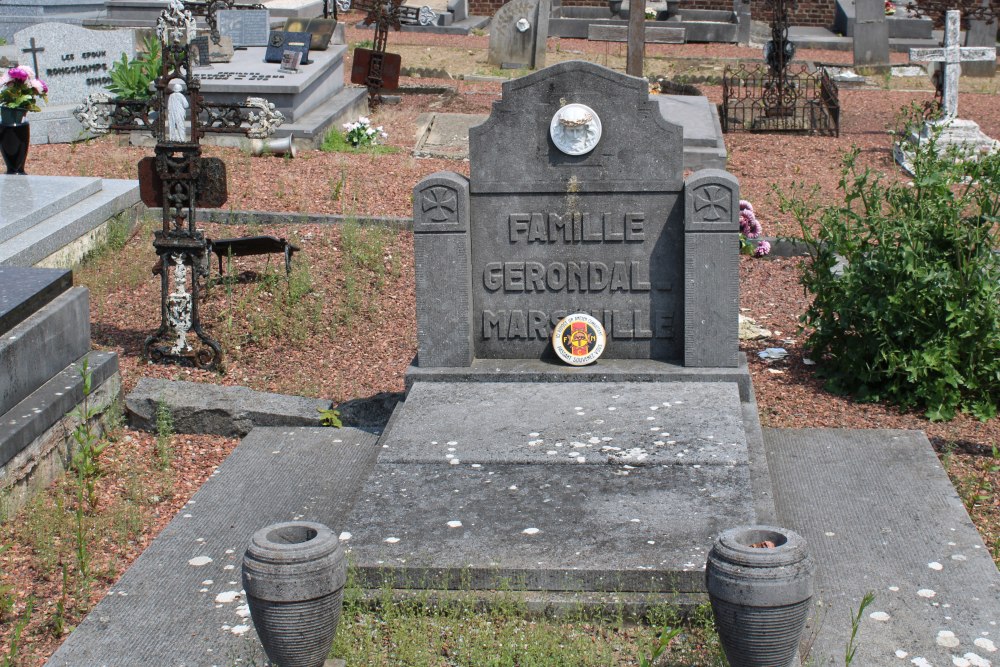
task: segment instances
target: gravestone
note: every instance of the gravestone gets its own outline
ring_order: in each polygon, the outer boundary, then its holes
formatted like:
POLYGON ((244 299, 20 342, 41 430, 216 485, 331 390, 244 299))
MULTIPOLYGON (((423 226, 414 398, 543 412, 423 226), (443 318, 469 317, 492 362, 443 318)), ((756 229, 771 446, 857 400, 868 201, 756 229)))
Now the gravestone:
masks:
POLYGON ((853 40, 854 60, 854 66, 889 66, 889 31, 885 13, 885 4, 883 0, 856 0, 855 5, 856 16, 853 40))
POLYGON ((488 63, 502 67, 537 69, 545 66, 545 59, 550 3, 546 0, 511 0, 497 11, 490 24, 490 42, 488 56, 488 63))
POLYGON ((135 56, 135 38, 132 30, 93 30, 73 25, 58 23, 42 23, 21 30, 14 37, 14 44, 25 53, 20 62, 34 67, 37 75, 49 85, 48 104, 53 106, 62 105, 78 105, 91 93, 105 92, 111 81, 109 71, 124 52, 130 58, 135 56))
POLYGON ((361 584, 424 588, 496 588, 506 578, 532 590, 614 592, 695 592, 703 590, 703 563, 713 535, 729 524, 771 519, 766 499, 766 463, 751 465, 751 452, 759 448, 759 433, 745 361, 738 352, 738 182, 726 171, 705 168, 683 177, 683 127, 664 115, 666 107, 649 95, 647 81, 589 63, 570 60, 507 83, 488 120, 469 130, 470 178, 446 171, 428 175, 413 188, 418 354, 407 375, 408 396, 380 441, 380 457, 345 527, 361 584), (574 312, 596 317, 608 333, 603 355, 589 366, 566 366, 553 355, 550 340, 557 323, 574 312))
POLYGON ((270 30, 270 13, 266 10, 220 10, 216 13, 220 34, 231 37, 234 48, 267 46, 270 30))
POLYGON ((646 81, 582 62, 569 62, 504 85, 503 97, 486 123, 470 129, 471 180, 454 174, 437 174, 419 183, 414 190, 418 318, 418 366, 469 366, 475 358, 550 359, 548 338, 557 321, 571 312, 588 311, 603 322, 610 338, 605 357, 681 361, 690 366, 729 367, 737 366, 737 186, 734 178, 721 170, 702 170, 682 180, 682 128, 665 118, 658 103, 649 99, 646 81), (585 152, 576 155, 563 152, 549 135, 563 104, 578 101, 599 124, 585 152), (453 258, 447 267, 431 261, 432 256, 453 258), (511 161, 512 154, 531 157, 523 162, 511 161))

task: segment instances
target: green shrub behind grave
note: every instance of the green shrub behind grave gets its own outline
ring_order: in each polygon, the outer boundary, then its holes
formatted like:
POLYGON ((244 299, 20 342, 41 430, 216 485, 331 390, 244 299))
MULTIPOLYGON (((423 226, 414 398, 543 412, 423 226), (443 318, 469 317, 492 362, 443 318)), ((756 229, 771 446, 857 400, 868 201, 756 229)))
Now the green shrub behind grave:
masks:
POLYGON ((143 42, 143 52, 133 59, 129 59, 126 54, 122 54, 121 59, 114 63, 109 73, 112 82, 108 86, 108 90, 119 98, 128 99, 146 99, 152 96, 149 86, 160 74, 162 64, 159 40, 151 36, 145 36, 143 42))
POLYGON ((955 155, 938 156, 934 140, 915 149, 913 182, 889 182, 881 175, 857 166, 858 148, 845 155, 839 187, 844 193, 844 205, 818 208, 782 196, 782 209, 795 212, 814 259, 805 266, 802 282, 814 300, 801 320, 810 332, 807 345, 821 363, 818 369, 832 391, 849 393, 861 400, 887 400, 905 407, 922 407, 930 420, 948 420, 960 410, 985 420, 996 416, 1000 399, 1000 254, 1000 155, 994 154, 976 161, 955 159, 955 155))

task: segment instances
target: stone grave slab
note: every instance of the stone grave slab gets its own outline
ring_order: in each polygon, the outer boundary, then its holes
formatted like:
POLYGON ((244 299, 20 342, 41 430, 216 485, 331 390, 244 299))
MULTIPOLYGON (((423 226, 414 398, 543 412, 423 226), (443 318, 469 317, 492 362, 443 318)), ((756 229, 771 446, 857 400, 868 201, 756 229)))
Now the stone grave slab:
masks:
POLYGON ((460 575, 471 578, 474 588, 492 588, 505 576, 529 589, 611 591, 702 592, 702 568, 714 533, 732 521, 752 521, 755 516, 751 472, 738 389, 733 383, 627 383, 554 385, 547 383, 417 383, 382 437, 378 462, 347 525, 353 556, 369 584, 378 587, 381 575, 400 577, 395 584, 417 587, 451 587, 460 575))
POLYGON ((650 592, 678 593, 703 591, 705 559, 715 534, 733 523, 752 522, 749 475, 745 466, 684 466, 662 465, 628 469, 619 466, 480 464, 464 461, 460 464, 377 464, 346 523, 351 558, 366 585, 378 588, 387 576, 393 587, 496 589, 505 582, 517 589, 559 591, 650 592))
POLYGON ((74 25, 59 23, 40 23, 21 30, 14 37, 14 43, 20 49, 35 49, 34 53, 25 53, 20 61, 32 66, 50 88, 48 105, 78 105, 89 93, 106 92, 107 85, 111 82, 109 74, 113 64, 124 53, 131 57, 135 56, 135 38, 132 30, 93 30, 74 25))
POLYGON ((865 593, 872 590, 876 597, 861 620, 856 665, 997 665, 1000 639, 1000 573, 925 435, 917 430, 764 429, 764 439, 779 523, 803 535, 817 564, 816 609, 804 636, 812 637, 811 664, 824 665, 842 662, 845 643, 850 634, 850 618, 865 593))
POLYGON ((431 113, 420 114, 417 119, 417 139, 414 151, 415 157, 464 159, 468 159, 468 148, 469 128, 484 121, 486 116, 481 114, 431 113))
POLYGON ((245 438, 149 546, 48 661, 49 667, 114 664, 118 667, 148 667, 152 665, 189 665, 258 664, 265 658, 248 614, 240 583, 241 558, 254 531, 272 523, 297 519, 322 522, 338 533, 343 527, 343 520, 374 460, 376 436, 354 429, 260 427, 245 438))
POLYGON ((738 389, 734 383, 608 383, 600 385, 570 385, 555 389, 551 383, 442 383, 424 382, 416 384, 407 396, 402 415, 406 423, 383 437, 380 463, 485 463, 604 464, 620 462, 636 465, 746 465, 748 457, 738 389))
POLYGON ((25 319, 5 333, 0 342, 0 366, 3 370, 4 381, 0 385, 0 414, 5 413, 64 368, 84 355, 90 348, 89 291, 81 286, 67 290, 56 297, 43 308, 25 319))
POLYGON ((36 224, 84 200, 102 189, 101 179, 82 177, 54 177, 50 178, 4 178, 0 183, 0 207, 3 211, 3 216, 0 220, 0 243, 10 239, 36 224))
POLYGON ((236 51, 231 62, 214 64, 210 70, 199 70, 195 73, 201 84, 201 93, 207 101, 222 103, 242 102, 249 96, 264 97, 285 115, 286 121, 291 122, 298 120, 326 103, 344 88, 344 57, 347 47, 343 45, 331 45, 326 51, 310 52, 311 64, 300 67, 299 72, 278 72, 279 64, 263 63, 264 48, 251 48, 236 51))
POLYGON ((5 333, 63 292, 72 286, 72 271, 65 269, 39 269, 23 267, 8 267, 0 266, 0 334, 5 333))

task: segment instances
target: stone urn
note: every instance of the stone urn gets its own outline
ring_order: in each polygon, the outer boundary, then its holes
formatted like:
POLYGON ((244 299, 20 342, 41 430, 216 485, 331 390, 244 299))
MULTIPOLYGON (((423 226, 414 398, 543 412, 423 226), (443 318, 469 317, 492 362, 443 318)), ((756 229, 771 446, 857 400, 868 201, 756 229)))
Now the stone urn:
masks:
POLYGON ((744 526, 725 531, 717 539, 708 556, 706 571, 706 583, 720 640, 731 667, 789 667, 793 663, 810 606, 813 590, 814 562, 807 553, 804 539, 792 531, 770 526, 744 526))
POLYGON ((255 532, 243 558, 242 580, 253 622, 269 660, 280 667, 321 667, 330 651, 341 613, 343 590, 346 579, 346 559, 338 538, 330 529, 318 522, 292 521, 270 525, 255 532))

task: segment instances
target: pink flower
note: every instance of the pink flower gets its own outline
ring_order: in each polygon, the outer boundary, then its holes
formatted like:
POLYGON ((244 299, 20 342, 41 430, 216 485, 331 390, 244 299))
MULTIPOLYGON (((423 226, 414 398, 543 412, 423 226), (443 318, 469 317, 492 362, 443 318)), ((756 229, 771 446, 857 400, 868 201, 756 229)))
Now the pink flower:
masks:
POLYGON ((0 87, 8 85, 13 79, 9 75, 9 73, 5 72, 0 76, 0 87))
POLYGON ((24 82, 33 78, 33 72, 27 66, 20 66, 9 69, 7 73, 10 79, 24 82))
POLYGON ((753 253, 755 257, 762 257, 769 254, 771 250, 771 247, 769 242, 765 240, 761 240, 757 245, 753 253))
POLYGON ((31 82, 31 86, 40 94, 47 94, 49 89, 46 83, 40 79, 35 78, 31 82))

